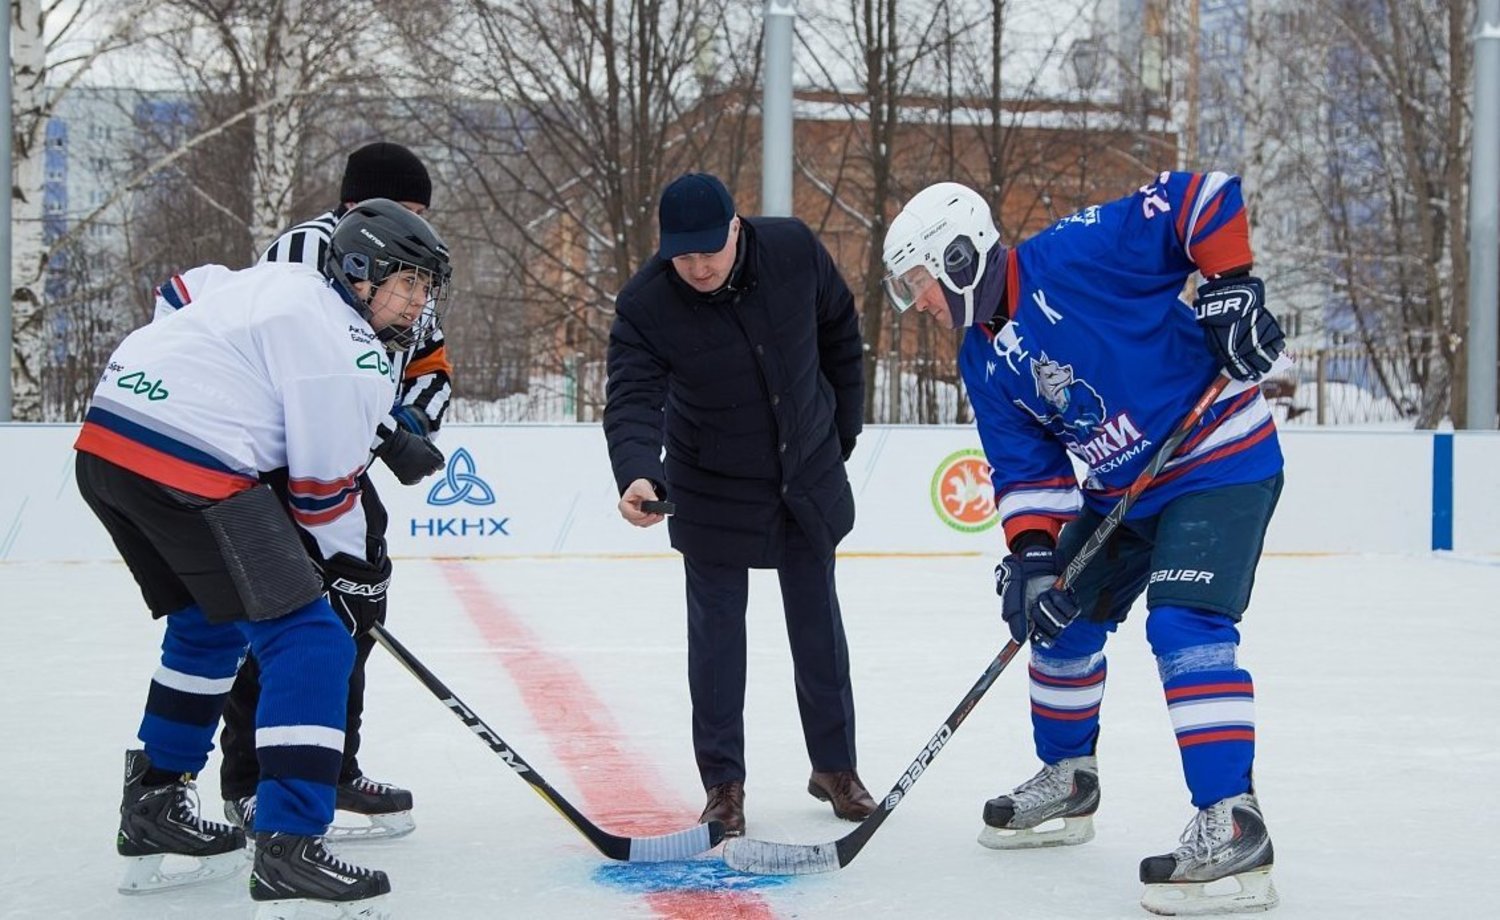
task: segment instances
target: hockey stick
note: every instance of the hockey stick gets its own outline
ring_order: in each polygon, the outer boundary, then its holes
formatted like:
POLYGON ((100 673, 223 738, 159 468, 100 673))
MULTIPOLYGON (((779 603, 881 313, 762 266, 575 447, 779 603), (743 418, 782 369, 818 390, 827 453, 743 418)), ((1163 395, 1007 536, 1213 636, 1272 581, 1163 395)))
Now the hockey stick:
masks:
MULTIPOLYGON (((835 871, 848 866, 929 766, 1022 646, 1011 638, 897 781, 875 812, 842 838, 832 842, 808 845, 771 842, 748 838, 732 838, 724 845, 723 860, 732 869, 759 875, 803 875, 835 871)), ((1065 568, 1056 583, 1057 588, 1069 588, 1114 532, 1140 494, 1148 488, 1230 380, 1221 373, 1205 391, 1158 450, 1147 468, 1139 475, 1065 568)))
POLYGON ((619 836, 602 830, 574 807, 529 765, 404 646, 381 625, 377 624, 370 628, 371 635, 477 736, 602 853, 611 859, 632 862, 658 862, 688 858, 713 848, 724 838, 724 827, 719 821, 713 821, 666 835, 638 837, 619 836))

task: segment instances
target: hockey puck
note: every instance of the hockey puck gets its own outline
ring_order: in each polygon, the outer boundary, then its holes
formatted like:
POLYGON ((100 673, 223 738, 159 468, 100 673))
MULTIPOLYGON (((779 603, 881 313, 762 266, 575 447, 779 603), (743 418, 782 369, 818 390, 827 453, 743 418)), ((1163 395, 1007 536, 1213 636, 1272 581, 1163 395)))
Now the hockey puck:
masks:
POLYGON ((641 510, 646 513, 669 515, 675 513, 675 505, 673 502, 664 500, 643 500, 640 504, 641 510))

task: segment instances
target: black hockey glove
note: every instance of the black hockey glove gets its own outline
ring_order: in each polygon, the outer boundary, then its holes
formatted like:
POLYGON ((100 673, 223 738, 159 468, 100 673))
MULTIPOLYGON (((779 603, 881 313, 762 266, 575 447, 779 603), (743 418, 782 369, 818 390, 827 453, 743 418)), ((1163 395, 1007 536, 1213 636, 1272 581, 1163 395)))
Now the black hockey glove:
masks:
POLYGON ((403 485, 414 485, 429 475, 443 468, 445 461, 443 453, 429 439, 417 435, 403 428, 398 428, 378 446, 375 452, 403 485))
POLYGON ((1007 556, 995 569, 996 593, 1002 597, 1002 615, 1015 641, 1024 644, 1029 637, 1035 646, 1048 647, 1077 614, 1079 609, 1070 589, 1059 590, 1053 586, 1064 569, 1063 561, 1057 558, 1053 549, 1045 546, 1032 546, 1007 556))
POLYGON ((1257 381, 1268 371, 1285 346, 1284 335, 1274 316, 1265 307, 1264 283, 1256 276, 1243 275, 1237 277, 1209 280, 1199 287, 1194 304, 1195 316, 1204 333, 1208 347, 1231 377, 1239 381, 1257 381))
POLYGON ((330 604, 353 636, 366 633, 372 625, 385 622, 388 589, 392 568, 389 557, 382 555, 377 563, 368 562, 347 553, 339 553, 322 563, 330 604))

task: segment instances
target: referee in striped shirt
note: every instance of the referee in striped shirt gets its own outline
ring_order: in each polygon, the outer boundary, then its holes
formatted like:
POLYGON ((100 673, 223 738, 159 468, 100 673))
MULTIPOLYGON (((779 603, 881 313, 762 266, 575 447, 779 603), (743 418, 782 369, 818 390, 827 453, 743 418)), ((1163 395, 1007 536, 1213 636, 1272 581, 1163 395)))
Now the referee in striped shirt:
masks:
MULTIPOLYGON (((398 370, 397 398, 389 416, 378 425, 371 448, 403 484, 410 485, 441 469, 445 459, 430 438, 439 428, 451 396, 451 367, 440 327, 429 338, 391 357, 398 370)), ((388 198, 421 216, 430 207, 432 186, 428 172, 421 160, 405 146, 378 141, 359 148, 348 157, 337 207, 288 229, 267 247, 260 262, 303 263, 321 271, 335 223, 355 203, 370 198, 388 198)), ((358 763, 366 663, 375 643, 367 631, 371 622, 385 622, 385 595, 362 611, 339 610, 355 637, 357 655, 350 679, 344 759, 337 792, 336 808, 368 817, 349 827, 340 827, 337 819, 328 836, 364 839, 399 837, 413 830, 410 791, 365 777, 358 763)), ((259 778, 254 739, 255 714, 260 692, 258 666, 249 658, 240 669, 226 705, 221 740, 224 756, 220 782, 227 818, 251 831, 253 825, 254 795, 259 778)), ((369 531, 367 536, 368 562, 379 565, 386 555, 387 514, 367 474, 359 479, 369 531)))

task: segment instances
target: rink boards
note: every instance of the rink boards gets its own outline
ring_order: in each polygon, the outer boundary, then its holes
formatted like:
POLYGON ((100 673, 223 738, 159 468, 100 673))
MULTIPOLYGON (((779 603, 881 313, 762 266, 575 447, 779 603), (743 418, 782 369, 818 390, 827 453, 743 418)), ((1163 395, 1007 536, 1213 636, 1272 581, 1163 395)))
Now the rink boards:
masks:
MULTIPOLYGON (((449 459, 443 472, 414 487, 401 487, 377 461, 373 474, 392 518, 388 537, 397 557, 513 557, 668 553, 665 527, 640 532, 620 520, 602 428, 595 425, 446 426, 439 443, 449 459)), ((1481 554, 1500 553, 1500 528, 1489 522, 1500 503, 1500 481, 1486 472, 1500 468, 1500 434, 1485 432, 1283 430, 1280 435, 1287 460, 1287 484, 1266 543, 1268 553, 1424 552, 1434 548, 1481 554)), ((1002 545, 979 443, 971 426, 870 426, 848 465, 857 507, 857 526, 840 547, 842 554, 996 554, 1002 545)), ((74 425, 0 425, 0 561, 84 561, 113 559, 115 551, 76 493, 72 473, 74 425)))

